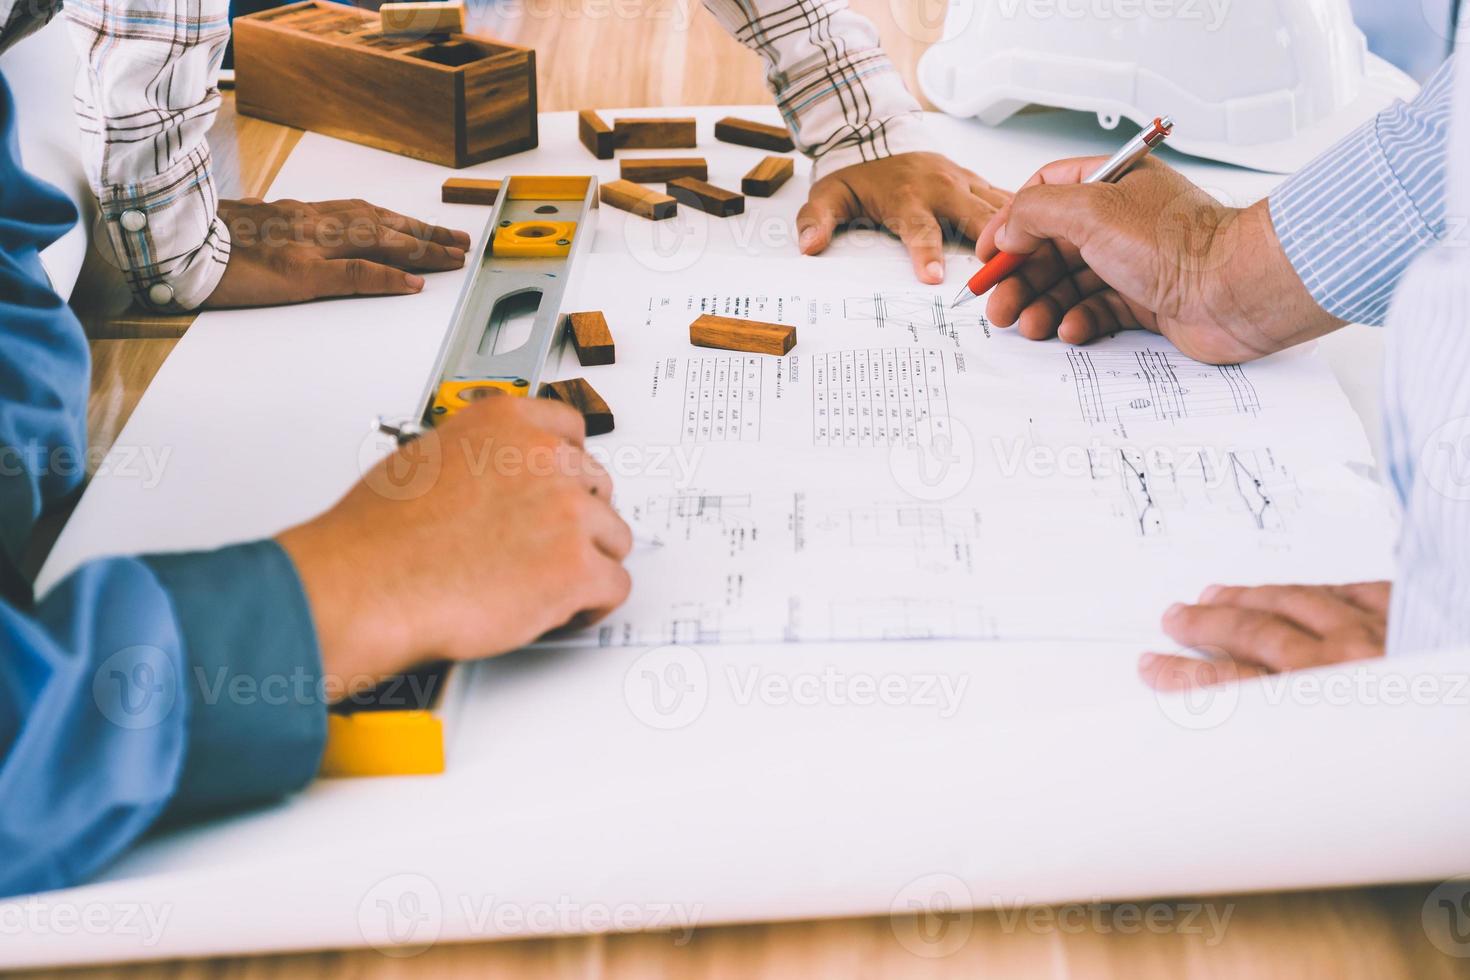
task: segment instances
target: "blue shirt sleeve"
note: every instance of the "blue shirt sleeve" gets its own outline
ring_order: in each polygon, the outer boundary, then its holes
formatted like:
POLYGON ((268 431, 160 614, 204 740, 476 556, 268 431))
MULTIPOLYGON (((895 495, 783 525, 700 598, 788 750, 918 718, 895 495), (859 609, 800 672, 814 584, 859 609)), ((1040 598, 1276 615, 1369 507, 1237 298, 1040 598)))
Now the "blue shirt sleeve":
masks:
POLYGON ((265 541, 201 553, 93 561, 74 572, 37 602, 20 563, 39 514, 79 487, 90 371, 85 337, 68 308, 47 286, 38 253, 76 218, 65 198, 20 170, 10 96, 0 76, 0 802, 0 896, 74 885, 106 865, 157 821, 272 799, 301 786, 315 774, 325 741, 326 715, 320 682, 320 658, 307 600, 293 565, 276 543, 265 541))
POLYGON ((1412 103, 1392 105, 1283 184, 1268 200, 1271 216, 1285 253, 1315 300, 1328 312, 1346 321, 1382 325, 1396 286, 1417 254, 1446 235, 1446 140, 1451 114, 1452 58, 1432 76, 1412 103))

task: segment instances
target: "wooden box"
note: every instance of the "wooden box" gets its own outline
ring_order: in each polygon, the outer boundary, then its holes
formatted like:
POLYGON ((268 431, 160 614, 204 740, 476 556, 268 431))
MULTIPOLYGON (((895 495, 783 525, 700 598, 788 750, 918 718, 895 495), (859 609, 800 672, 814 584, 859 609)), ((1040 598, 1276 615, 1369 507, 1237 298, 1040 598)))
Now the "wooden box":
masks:
POLYGON ((375 12, 320 0, 309 0, 235 19, 236 111, 456 168, 536 147, 538 141, 535 51, 472 35, 384 35, 375 12))

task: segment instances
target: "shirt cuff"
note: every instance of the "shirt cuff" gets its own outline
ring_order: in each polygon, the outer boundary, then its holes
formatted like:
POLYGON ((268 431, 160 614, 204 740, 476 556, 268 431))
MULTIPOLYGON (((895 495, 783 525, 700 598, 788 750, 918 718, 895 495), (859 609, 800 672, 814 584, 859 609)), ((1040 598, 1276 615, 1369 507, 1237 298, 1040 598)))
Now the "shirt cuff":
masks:
POLYGON ((840 145, 814 159, 811 180, 816 181, 840 169, 857 164, 873 161, 908 152, 931 151, 934 147, 928 136, 922 112, 916 110, 888 118, 876 128, 873 135, 856 142, 840 145))
POLYGON ((310 609, 294 565, 277 543, 267 540, 208 552, 149 556, 143 559, 170 594, 183 640, 189 701, 188 746, 183 772, 167 816, 174 818, 276 799, 309 783, 317 772, 326 739, 326 705, 322 690, 322 665, 310 609))
POLYGON ((223 275, 230 256, 231 240, 226 224, 219 215, 210 169, 211 163, 207 147, 192 153, 166 172, 140 183, 107 185, 99 192, 104 238, 139 303, 151 310, 179 312, 199 308, 215 289, 223 275))
POLYGON ((1272 222, 1288 259, 1315 301, 1330 314, 1347 321, 1375 325, 1383 324, 1395 289, 1414 259, 1438 239, 1443 201, 1419 185, 1435 186, 1433 173, 1414 181, 1420 194, 1411 194, 1385 151, 1379 129, 1381 120, 1372 120, 1285 182, 1268 200, 1272 222))

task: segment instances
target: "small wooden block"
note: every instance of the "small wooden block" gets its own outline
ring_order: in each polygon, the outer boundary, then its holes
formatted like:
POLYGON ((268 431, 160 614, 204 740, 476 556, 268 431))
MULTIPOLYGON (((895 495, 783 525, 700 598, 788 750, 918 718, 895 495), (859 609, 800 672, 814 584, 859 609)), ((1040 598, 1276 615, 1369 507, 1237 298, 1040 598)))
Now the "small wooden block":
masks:
POLYGON ((696 346, 778 356, 788 353, 796 344, 796 330, 793 326, 705 314, 699 317, 690 324, 690 342, 696 346))
POLYGON ((615 180, 600 184, 600 199, 603 204, 652 220, 660 220, 674 216, 677 210, 677 201, 671 197, 627 180, 615 180))
POLYGON ((601 311, 570 313, 568 319, 569 334, 577 357, 582 366, 604 365, 615 363, 615 344, 604 315, 601 311))
POLYGON ((580 142, 598 159, 613 159, 615 146, 614 132, 594 110, 584 110, 578 114, 578 129, 580 142))
POLYGON ((486 205, 494 205, 502 184, 501 180, 491 179, 450 178, 443 183, 441 191, 441 199, 443 203, 486 205))
POLYGON ((794 148, 794 143, 788 131, 783 127, 773 126, 734 117, 726 117, 715 124, 715 137, 721 141, 779 152, 791 152, 794 148))
POLYGON ((620 177, 625 180, 647 183, 662 183, 682 177, 693 177, 700 180, 708 180, 708 167, 704 158, 643 158, 641 159, 621 159, 620 164, 620 177))
POLYGON ((614 418, 609 406, 585 379, 577 378, 542 385, 540 392, 541 397, 546 397, 566 403, 576 409, 583 415, 586 435, 590 437, 607 433, 614 429, 614 418))
POLYGON ((613 121, 614 144, 620 148, 673 148, 694 147, 696 143, 696 120, 691 117, 675 118, 618 118, 613 121))
POLYGON ((718 217, 725 217, 742 213, 744 209, 744 197, 697 179, 685 177, 669 181, 666 188, 669 195, 684 204, 718 217))
POLYGON ((747 195, 761 197, 771 197, 794 173, 794 161, 790 158, 772 155, 766 157, 746 174, 742 180, 742 191, 747 195))
POLYGON ((418 2, 386 2, 379 7, 380 29, 383 34, 462 34, 465 30, 465 9, 463 0, 438 0, 434 2, 418 2))

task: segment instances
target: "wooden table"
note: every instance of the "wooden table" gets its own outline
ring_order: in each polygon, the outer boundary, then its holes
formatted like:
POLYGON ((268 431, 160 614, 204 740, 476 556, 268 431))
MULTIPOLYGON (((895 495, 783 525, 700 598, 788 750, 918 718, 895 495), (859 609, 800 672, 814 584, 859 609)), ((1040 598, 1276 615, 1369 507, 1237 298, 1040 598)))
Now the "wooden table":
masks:
MULTIPOLYGON (((338 974, 359 977, 573 977, 706 978, 762 976, 823 977, 1240 977, 1429 978, 1470 977, 1470 943, 1454 958, 1431 945, 1420 919, 1432 885, 1186 900, 1129 907, 1065 908, 1029 917, 1022 913, 954 913, 943 917, 875 919, 700 929, 688 943, 668 934, 587 937, 435 947, 412 959, 391 958, 366 950, 116 968, 67 974, 115 977, 302 977, 338 974), (1208 900, 1217 918, 1230 914, 1222 935, 1199 925, 1152 931, 1138 926, 1152 905, 1172 911, 1174 923, 1208 900)), ((543 111, 620 106, 753 103, 768 99, 759 58, 730 39, 703 9, 689 0, 662 0, 633 6, 600 0, 527 1, 515 20, 475 10, 471 22, 538 51, 540 107, 543 111), (640 64, 636 58, 651 51, 657 58, 640 64)), ((191 317, 159 317, 131 311, 118 281, 93 264, 86 270, 76 305, 93 339, 94 371, 88 429, 94 446, 109 446, 191 317)), ((230 92, 210 136, 222 197, 262 196, 301 134, 296 130, 236 115, 230 92)), ((885 45, 913 87, 915 60, 938 35, 945 4, 940 0, 853 0, 852 6, 878 23, 885 45)), ((1160 828, 1161 833, 1190 833, 1188 828, 1160 828)), ((1222 843, 1201 839, 1201 849, 1222 843)))

